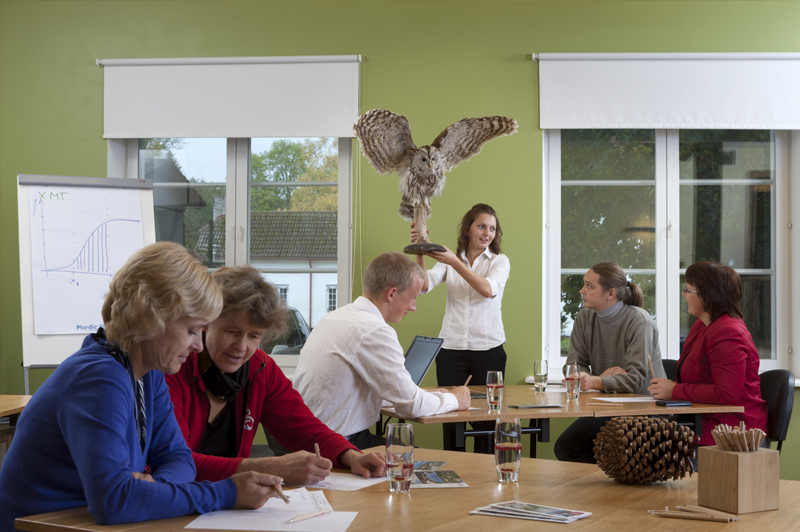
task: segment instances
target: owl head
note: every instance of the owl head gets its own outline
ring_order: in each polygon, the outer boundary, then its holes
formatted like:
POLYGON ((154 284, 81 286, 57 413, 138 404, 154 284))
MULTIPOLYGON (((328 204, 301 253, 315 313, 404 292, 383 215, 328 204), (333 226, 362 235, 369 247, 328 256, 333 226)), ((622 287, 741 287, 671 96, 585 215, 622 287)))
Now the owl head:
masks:
POLYGON ((413 154, 410 166, 413 173, 420 177, 440 176, 442 173, 442 159, 437 148, 433 146, 422 146, 413 154))

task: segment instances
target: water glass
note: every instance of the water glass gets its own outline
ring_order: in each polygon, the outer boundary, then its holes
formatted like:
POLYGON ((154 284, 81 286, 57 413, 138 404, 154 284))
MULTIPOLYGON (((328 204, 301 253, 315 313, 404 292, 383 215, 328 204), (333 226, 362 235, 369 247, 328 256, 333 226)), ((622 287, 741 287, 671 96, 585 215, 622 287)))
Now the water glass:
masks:
POLYGON ((408 423, 391 423, 387 425, 386 448, 387 473, 390 492, 408 492, 412 481, 414 462, 414 438, 412 425, 408 423))
POLYGON ((487 399, 489 411, 499 411, 502 405, 503 395, 503 375, 501 371, 489 371, 487 374, 486 384, 487 390, 487 399))
POLYGON ((567 401, 574 401, 578 399, 580 392, 580 367, 576 364, 570 364, 566 366, 565 373, 565 381, 567 393, 567 401))
POLYGON ((542 392, 546 391, 548 372, 548 363, 546 359, 534 360, 534 387, 536 392, 542 392))
POLYGON ((522 447, 521 432, 521 427, 519 418, 507 416, 501 416, 496 420, 495 437, 495 451, 496 465, 498 480, 503 483, 517 482, 519 478, 519 473, 521 462, 521 451, 522 447))

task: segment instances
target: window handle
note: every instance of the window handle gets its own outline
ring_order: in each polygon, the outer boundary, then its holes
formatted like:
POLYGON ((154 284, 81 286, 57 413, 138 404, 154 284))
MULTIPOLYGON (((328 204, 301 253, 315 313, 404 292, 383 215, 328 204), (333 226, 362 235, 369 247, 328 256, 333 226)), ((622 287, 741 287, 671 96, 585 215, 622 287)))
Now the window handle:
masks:
POLYGON ((238 225, 239 241, 240 243, 244 243, 245 230, 244 229, 243 223, 240 222, 238 225))
POLYGON ((667 238, 671 238, 673 236, 672 235, 674 224, 673 220, 669 220, 668 222, 667 229, 667 238))

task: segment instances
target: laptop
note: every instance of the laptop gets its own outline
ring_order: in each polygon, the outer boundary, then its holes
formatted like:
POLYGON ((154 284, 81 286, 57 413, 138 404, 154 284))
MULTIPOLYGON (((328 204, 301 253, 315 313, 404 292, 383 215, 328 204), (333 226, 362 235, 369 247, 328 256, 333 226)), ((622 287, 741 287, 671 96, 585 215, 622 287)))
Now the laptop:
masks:
POLYGON ((404 364, 416 385, 420 385, 422 381, 436 357, 443 343, 443 339, 439 338, 422 336, 417 335, 406 352, 404 364))

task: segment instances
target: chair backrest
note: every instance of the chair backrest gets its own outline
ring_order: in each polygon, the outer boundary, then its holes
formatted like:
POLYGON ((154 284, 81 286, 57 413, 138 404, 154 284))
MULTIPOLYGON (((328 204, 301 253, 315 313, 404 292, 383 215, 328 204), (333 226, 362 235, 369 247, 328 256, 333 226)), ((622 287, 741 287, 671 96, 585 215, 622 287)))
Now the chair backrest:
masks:
POLYGON ((662 359, 662 363, 667 379, 674 381, 677 379, 677 374, 678 360, 670 359, 662 359))
POLYGON ((779 451, 782 442, 786 439, 793 406, 794 392, 794 375, 788 370, 777 369, 764 372, 760 376, 760 382, 761 396, 768 404, 768 440, 779 442, 778 447, 779 451))

